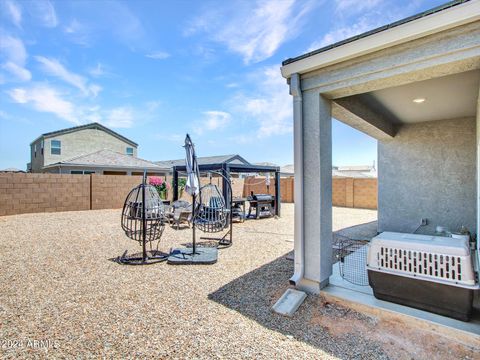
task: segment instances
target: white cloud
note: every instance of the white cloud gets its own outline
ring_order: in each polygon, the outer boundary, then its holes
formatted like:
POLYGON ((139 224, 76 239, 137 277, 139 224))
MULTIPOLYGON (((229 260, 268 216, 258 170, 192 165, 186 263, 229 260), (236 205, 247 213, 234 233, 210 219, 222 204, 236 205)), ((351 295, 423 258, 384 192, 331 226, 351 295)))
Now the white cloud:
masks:
POLYGON ((23 43, 20 39, 7 35, 0 35, 0 55, 3 54, 2 58, 3 57, 10 61, 22 66, 25 64, 27 57, 27 53, 23 43))
POLYGON ((300 21, 312 7, 313 2, 309 1, 296 2, 295 0, 269 0, 265 1, 258 1, 252 6, 246 6, 240 2, 234 3, 231 8, 206 12, 192 22, 185 31, 185 35, 191 35, 197 32, 206 32, 212 40, 223 44, 231 51, 241 55, 245 64, 262 61, 272 56, 283 43, 297 35, 301 26, 300 21))
POLYGON ((100 63, 96 63, 98 64, 94 67, 90 68, 87 70, 90 75, 94 77, 100 77, 106 75, 107 73, 106 69, 104 65, 100 63))
POLYGON ((59 92, 55 89, 46 85, 38 85, 27 88, 16 88, 8 92, 13 101, 20 104, 29 104, 36 110, 42 112, 54 113, 59 118, 63 119, 75 124, 80 124, 75 114, 75 107, 71 102, 64 100, 59 92))
POLYGON ((181 143, 183 142, 185 138, 185 134, 177 134, 175 133, 171 134, 157 133, 159 134, 155 134, 154 137, 155 139, 167 141, 177 143, 181 143))
POLYGON ((161 101, 157 100, 155 101, 149 101, 145 103, 145 107, 146 111, 150 113, 153 112, 158 109, 158 108, 161 104, 161 101))
POLYGON ((22 12, 18 4, 13 1, 9 0, 8 0, 3 3, 6 13, 8 13, 10 17, 12 22, 15 26, 20 28, 21 27, 22 17, 22 12))
POLYGON ((402 4, 389 0, 366 0, 362 1, 350 0, 335 0, 335 11, 331 20, 332 25, 329 31, 316 41, 314 41, 306 51, 312 51, 317 49, 354 36, 384 25, 403 18, 417 10, 419 2, 414 0, 406 4, 402 4))
POLYGON ((312 43, 307 51, 312 51, 320 48, 334 43, 354 36, 370 30, 380 25, 379 24, 378 19, 371 19, 367 17, 361 17, 358 21, 344 26, 338 27, 332 30, 327 33, 318 41, 312 43))
POLYGON ((385 0, 364 0, 360 1, 356 0, 335 0, 335 11, 338 13, 362 13, 373 8, 374 8, 385 0))
POLYGON ((16 77, 16 79, 23 82, 30 81, 32 77, 30 71, 12 62, 8 62, 3 64, 2 63, 2 68, 6 70, 16 77))
POLYGON ((102 90, 102 87, 96 84, 92 84, 88 86, 88 90, 90 94, 94 97, 97 97, 98 93, 102 90))
POLYGON ((129 128, 133 126, 134 121, 133 110, 129 107, 118 107, 109 111, 109 112, 104 122, 106 126, 117 128, 129 128))
POLYGON ((230 113, 222 111, 210 110, 212 111, 207 111, 203 112, 204 119, 200 121, 195 122, 194 127, 194 131, 199 135, 203 134, 205 131, 209 131, 218 130, 225 128, 231 121, 232 117, 230 113))
POLYGON ((231 102, 233 106, 234 111, 240 114, 244 114, 247 118, 252 119, 256 122, 258 127, 255 131, 256 136, 259 138, 290 133, 293 131, 292 114, 292 100, 288 91, 288 87, 280 73, 279 66, 264 67, 259 73, 254 73, 252 77, 257 80, 260 79, 256 89, 252 91, 247 95, 239 94, 233 98, 231 102))
POLYGON ((31 73, 25 67, 27 57, 27 53, 24 44, 20 39, 7 35, 2 34, 0 37, 0 61, 2 70, 7 71, 10 75, 7 79, 2 73, 0 76, 5 81, 29 81, 31 78, 31 73))
POLYGON ((169 53, 162 51, 158 51, 146 55, 146 57, 157 60, 161 60, 169 58, 171 56, 169 53))
POLYGON ((96 5, 102 9, 105 19, 101 19, 104 23, 103 25, 107 26, 108 30, 114 32, 115 38, 127 45, 131 50, 145 47, 146 32, 141 21, 128 7, 128 2, 124 2, 116 1, 112 2, 100 2, 96 5))
POLYGON ((48 0, 36 0, 29 3, 29 10, 36 19, 39 20, 42 25, 46 27, 53 28, 58 25, 58 21, 55 9, 52 3, 48 0))
POLYGON ((69 71, 57 60, 52 58, 48 58, 41 56, 35 56, 36 60, 41 63, 44 71, 49 74, 53 76, 57 77, 61 79, 67 83, 77 88, 86 96, 90 95, 96 97, 98 93, 101 89, 101 87, 95 84, 89 84, 86 78, 82 76, 69 71))
POLYGON ((83 27, 77 19, 73 19, 68 25, 64 27, 64 29, 65 33, 69 34, 73 34, 79 32, 82 28, 83 27))
POLYGON ((80 100, 71 97, 48 84, 36 83, 28 87, 18 87, 6 92, 15 103, 25 105, 39 112, 44 112, 53 114, 59 118, 74 124, 82 124, 92 122, 97 122, 102 123, 109 127, 116 128, 129 128, 135 125, 135 118, 146 118, 148 115, 129 106, 122 106, 104 109, 99 105, 88 105, 80 100))
POLYGON ((68 25, 64 26, 63 30, 67 38, 74 43, 80 45, 85 46, 89 46, 91 42, 91 35, 92 29, 80 22, 76 19, 72 19, 68 25))

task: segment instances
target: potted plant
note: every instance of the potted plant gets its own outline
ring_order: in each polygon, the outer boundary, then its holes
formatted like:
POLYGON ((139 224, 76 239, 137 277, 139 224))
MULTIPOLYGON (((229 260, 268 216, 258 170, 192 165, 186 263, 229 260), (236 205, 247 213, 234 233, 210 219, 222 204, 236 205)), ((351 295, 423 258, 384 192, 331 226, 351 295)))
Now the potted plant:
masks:
MULTIPOLYGON (((179 198, 181 198, 186 185, 186 180, 185 178, 182 178, 178 179, 178 184, 179 198)), ((172 181, 173 183, 173 180, 172 181)))
POLYGON ((170 188, 170 184, 160 177, 153 176, 149 178, 149 184, 154 186, 159 194, 159 195, 162 200, 166 200, 168 196, 168 191, 170 188))

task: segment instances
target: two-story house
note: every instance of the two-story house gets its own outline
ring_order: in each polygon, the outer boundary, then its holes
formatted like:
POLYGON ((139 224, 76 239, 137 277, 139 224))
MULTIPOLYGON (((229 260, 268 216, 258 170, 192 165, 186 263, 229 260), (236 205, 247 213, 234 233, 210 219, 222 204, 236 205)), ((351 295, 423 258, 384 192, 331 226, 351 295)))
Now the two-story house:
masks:
POLYGON ((138 158, 137 153, 138 144, 110 129, 98 123, 93 123, 42 134, 30 144, 31 161, 27 166, 28 170, 32 172, 75 174, 88 174, 93 173, 109 175, 141 175, 145 169, 150 175, 166 175, 169 171, 152 162, 138 158))

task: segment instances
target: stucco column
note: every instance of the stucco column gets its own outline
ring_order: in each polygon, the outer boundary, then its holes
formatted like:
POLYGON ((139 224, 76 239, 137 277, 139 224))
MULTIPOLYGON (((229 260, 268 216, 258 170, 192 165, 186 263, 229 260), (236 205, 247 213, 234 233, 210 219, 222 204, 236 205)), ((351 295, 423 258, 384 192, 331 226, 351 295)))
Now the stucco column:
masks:
POLYGON ((476 138, 477 150, 476 154, 477 166, 477 197, 477 219, 476 223, 477 243, 477 270, 480 271, 480 243, 479 239, 480 229, 480 87, 479 90, 477 99, 476 120, 476 138))
POLYGON ((310 291, 317 292, 328 283, 328 279, 332 272, 332 136, 331 101, 323 97, 316 91, 305 91, 303 95, 303 179, 304 253, 304 285, 300 286, 310 291))

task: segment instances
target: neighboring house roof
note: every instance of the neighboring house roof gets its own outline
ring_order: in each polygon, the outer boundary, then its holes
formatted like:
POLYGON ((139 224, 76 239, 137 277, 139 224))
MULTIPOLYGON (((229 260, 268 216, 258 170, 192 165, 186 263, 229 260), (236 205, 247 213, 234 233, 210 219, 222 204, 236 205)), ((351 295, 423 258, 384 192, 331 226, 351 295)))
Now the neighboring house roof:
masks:
MULTIPOLYGON (((249 162, 239 155, 218 155, 220 156, 198 157, 197 158, 198 165, 215 164, 231 163, 240 164, 251 165, 249 162)), ((176 160, 155 161, 154 163, 162 167, 167 168, 171 168, 174 166, 181 166, 185 165, 185 159, 180 159, 176 160)))
POLYGON ((282 166, 280 169, 280 173, 283 175, 294 175, 294 165, 292 164, 287 164, 289 165, 282 166))
POLYGON ((341 172, 344 171, 344 172, 353 171, 368 172, 375 171, 375 167, 371 165, 357 165, 353 166, 337 166, 333 168, 341 172))
POLYGON ((11 167, 9 168, 5 168, 7 169, 0 170, 1 173, 25 173, 25 171, 23 170, 18 169, 18 168, 11 167))
POLYGON ((400 44, 438 32, 474 21, 477 21, 479 17, 478 10, 480 6, 478 1, 464 0, 456 0, 423 12, 392 23, 352 37, 293 58, 288 59, 282 62, 282 75, 287 78, 294 73, 304 73, 315 70, 321 67, 347 60, 392 46, 400 44))
POLYGON ((83 167, 95 167, 131 169, 144 169, 162 171, 169 171, 169 168, 165 168, 154 163, 140 158, 119 153, 108 149, 104 149, 92 153, 75 157, 70 159, 45 166, 46 168, 62 166, 83 167))
POLYGON ((377 178, 377 171, 375 166, 369 165, 356 165, 352 166, 334 166, 332 170, 332 177, 342 177, 363 178, 377 178))
POLYGON ((356 171, 340 171, 333 169, 332 172, 332 176, 334 177, 338 177, 359 178, 377 178, 377 172, 375 171, 370 172, 356 171))
POLYGON ((265 166, 272 166, 274 167, 279 166, 277 164, 269 162, 256 162, 258 163, 254 163, 254 165, 265 166))
POLYGON ((79 126, 63 129, 51 132, 45 133, 36 138, 30 145, 31 145, 41 138, 48 138, 56 136, 74 132, 87 129, 97 129, 102 130, 119 139, 130 144, 135 147, 138 147, 138 144, 131 140, 106 127, 101 124, 95 122, 93 123, 87 124, 79 126))
MULTIPOLYGON (((364 178, 376 178, 378 174, 374 166, 368 165, 364 165, 362 166, 344 166, 338 167, 334 166, 332 169, 332 177, 341 177, 364 178)), ((294 165, 292 164, 281 166, 280 171, 281 175, 288 176, 294 176, 294 165)))

